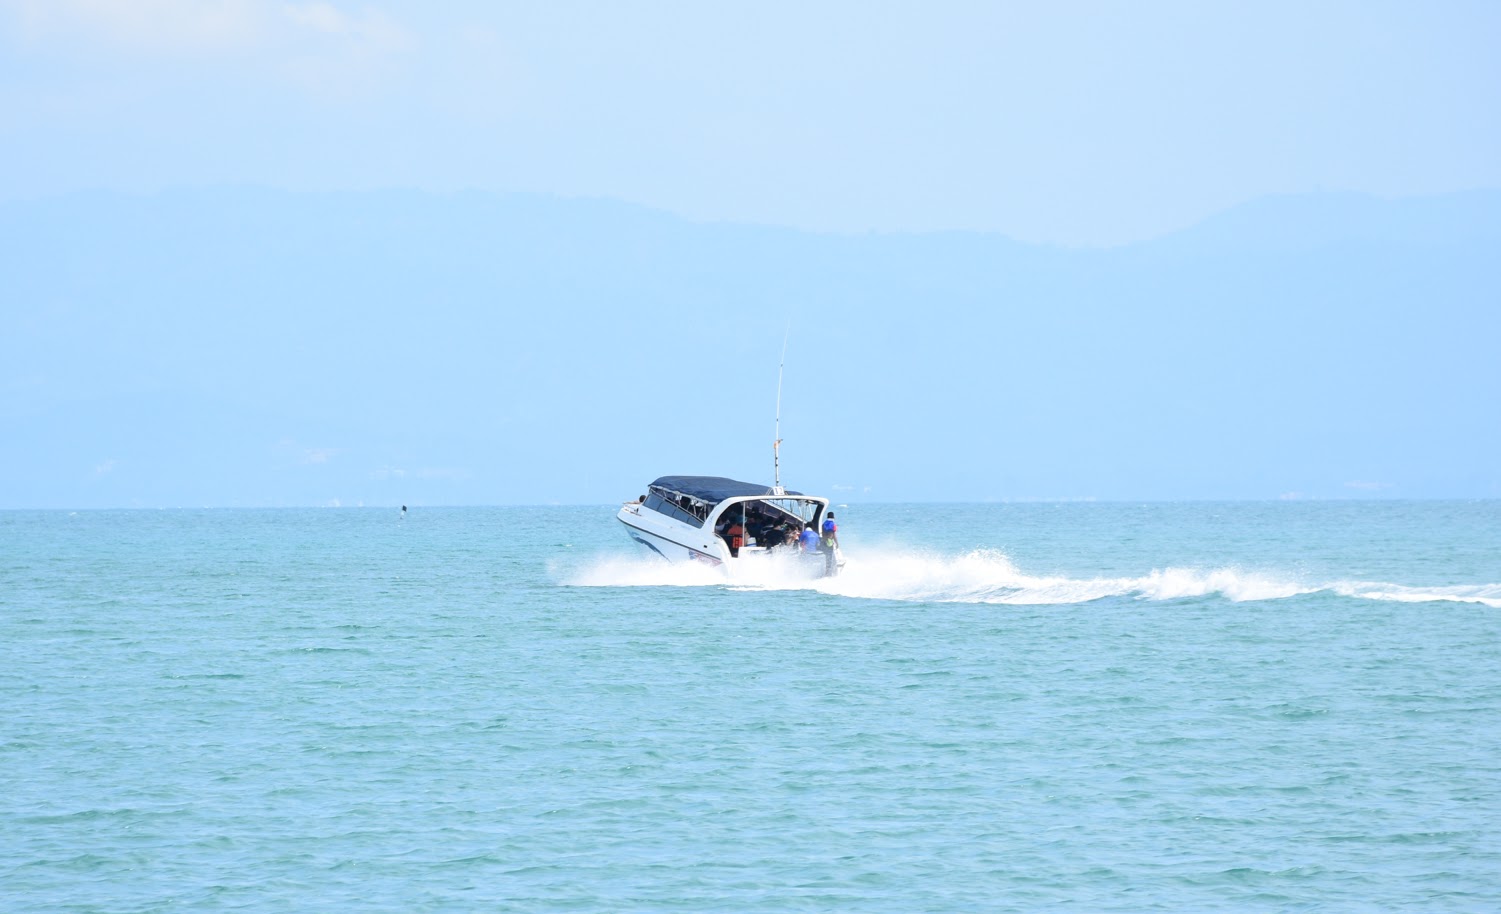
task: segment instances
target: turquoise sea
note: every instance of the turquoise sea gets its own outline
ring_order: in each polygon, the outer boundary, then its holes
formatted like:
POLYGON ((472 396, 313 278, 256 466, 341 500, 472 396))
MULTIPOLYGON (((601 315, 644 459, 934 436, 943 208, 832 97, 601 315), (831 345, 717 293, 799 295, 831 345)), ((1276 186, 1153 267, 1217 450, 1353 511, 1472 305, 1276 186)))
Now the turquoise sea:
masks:
POLYGON ((332 509, 0 512, 0 909, 7 912, 718 911, 917 912, 1026 911, 1501 911, 1501 501, 849 506, 837 509, 849 568, 835 581, 721 580, 638 556, 607 507, 332 509))

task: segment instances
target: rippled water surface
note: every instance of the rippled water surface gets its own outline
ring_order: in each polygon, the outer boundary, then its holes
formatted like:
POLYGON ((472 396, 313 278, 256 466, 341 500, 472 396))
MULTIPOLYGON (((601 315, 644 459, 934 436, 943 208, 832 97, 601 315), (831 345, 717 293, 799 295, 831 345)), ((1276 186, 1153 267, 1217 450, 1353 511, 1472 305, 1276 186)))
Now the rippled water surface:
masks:
POLYGON ((7 911, 730 911, 1333 910, 1496 911, 1501 903, 1501 502, 1461 503, 855 506, 838 510, 849 566, 838 580, 807 582, 771 569, 728 581, 636 556, 608 508, 391 509, 0 513, 0 908, 7 911))

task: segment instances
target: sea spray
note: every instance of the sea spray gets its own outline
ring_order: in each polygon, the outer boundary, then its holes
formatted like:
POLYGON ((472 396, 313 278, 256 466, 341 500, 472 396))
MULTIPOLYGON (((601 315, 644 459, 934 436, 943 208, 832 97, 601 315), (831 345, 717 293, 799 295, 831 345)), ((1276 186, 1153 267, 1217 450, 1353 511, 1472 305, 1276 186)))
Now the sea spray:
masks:
POLYGON ((670 563, 654 557, 649 558, 634 556, 600 556, 582 568, 565 572, 556 560, 550 564, 555 576, 561 576, 566 583, 576 586, 601 586, 640 587, 657 586, 696 587, 722 585, 728 580, 722 570, 707 563, 692 562, 670 563))
POLYGON ((1292 576, 1231 566, 1214 568, 1165 567, 1137 576, 1079 578, 1027 574, 1000 550, 981 549, 950 555, 924 550, 884 547, 849 556, 844 571, 836 577, 811 576, 804 560, 791 554, 747 561, 728 570, 695 563, 670 564, 654 557, 599 556, 574 569, 554 568, 554 575, 565 585, 592 587, 721 587, 733 590, 804 590, 852 598, 937 603, 974 603, 1028 605, 1069 605, 1116 597, 1155 601, 1172 601, 1217 595, 1233 603, 1267 601, 1323 592, 1359 599, 1410 602, 1454 601, 1501 607, 1501 585, 1420 587, 1378 582, 1301 583, 1292 576))

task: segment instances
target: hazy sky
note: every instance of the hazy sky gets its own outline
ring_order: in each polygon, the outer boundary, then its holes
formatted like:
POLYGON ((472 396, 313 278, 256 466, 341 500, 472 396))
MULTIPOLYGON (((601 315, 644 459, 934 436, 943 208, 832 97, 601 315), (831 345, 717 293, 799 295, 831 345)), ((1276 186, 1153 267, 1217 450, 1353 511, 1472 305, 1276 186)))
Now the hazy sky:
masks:
POLYGON ((614 197, 694 217, 846 231, 970 228, 1069 244, 1121 243, 1178 229, 1235 204, 1271 193, 1347 190, 1397 196, 1501 186, 1501 4, 1340 2, 650 4, 251 0, 0 0, 0 200, 86 188, 150 190, 171 186, 240 183, 297 189, 462 188, 614 197))
POLYGON ((227 504, 609 502, 661 473, 764 474, 777 357, 792 316, 785 459, 796 486, 882 500, 1012 498, 1496 497, 1501 394, 1493 353, 1501 314, 1501 2, 594 3, 362 0, 0 0, 0 325, 11 356, 0 370, 0 507, 227 504), (711 368, 664 400, 619 366, 625 351, 660 369, 662 333, 692 318, 693 355, 736 366, 734 384, 711 368), (636 440, 646 406, 665 403, 689 420, 652 429, 649 446, 600 453, 599 441, 636 440), (1065 251, 948 229, 986 230, 1022 241, 1123 248, 1065 251), (845 377, 837 411, 813 395, 832 373, 845 377), (920 447, 892 447, 892 420, 920 447))

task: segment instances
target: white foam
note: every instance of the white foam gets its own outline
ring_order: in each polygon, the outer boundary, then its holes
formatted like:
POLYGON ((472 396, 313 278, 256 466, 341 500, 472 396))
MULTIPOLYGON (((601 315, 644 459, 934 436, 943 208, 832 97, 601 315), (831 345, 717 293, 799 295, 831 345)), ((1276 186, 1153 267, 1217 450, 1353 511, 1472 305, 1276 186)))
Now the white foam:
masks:
POLYGON ((1175 568, 1153 571, 1140 578, 1073 578, 1024 574, 1006 555, 990 549, 949 556, 913 550, 888 549, 865 552, 849 559, 841 575, 833 578, 809 578, 806 566, 791 555, 738 564, 731 575, 717 569, 691 564, 671 565, 652 558, 602 558, 566 577, 566 583, 579 586, 726 586, 737 589, 776 590, 809 590, 857 598, 911 601, 1016 604, 1076 604, 1118 595, 1150 600, 1169 600, 1218 593, 1233 601, 1276 599, 1318 589, 1234 569, 1199 570, 1175 568))
POLYGON ((807 565, 791 554, 742 562, 729 573, 722 569, 693 563, 669 564, 653 557, 601 556, 583 567, 555 576, 573 586, 715 586, 749 590, 805 590, 855 598, 924 602, 1048 605, 1078 604, 1109 597, 1125 597, 1149 601, 1167 601, 1214 595, 1233 602, 1269 601, 1325 591, 1356 598, 1410 602, 1441 601, 1473 602, 1501 608, 1501 584, 1419 588, 1396 584, 1361 582, 1309 584, 1263 572, 1231 567, 1202 569, 1167 566, 1136 577, 1074 578, 1025 574, 1004 553, 984 549, 953 555, 890 547, 863 551, 849 558, 841 575, 831 578, 809 577, 807 565))
POLYGON ((1177 599, 1217 593, 1234 602, 1248 602, 1280 599, 1315 592, 1323 588, 1305 586, 1294 582, 1281 580, 1265 574, 1233 568, 1223 568, 1207 571, 1179 568, 1169 568, 1164 570, 1155 570, 1143 578, 1135 579, 1132 583, 1133 588, 1146 598, 1160 600, 1177 599))
POLYGON ((1404 602, 1455 602, 1476 603, 1495 608, 1501 608, 1501 584, 1414 587, 1397 584, 1376 582, 1339 582, 1329 586, 1330 590, 1344 596, 1373 600, 1404 602))
MULTIPOLYGON (((562 575, 565 583, 575 586, 617 586, 621 587, 644 586, 674 586, 685 587, 725 585, 727 576, 719 569, 703 563, 686 562, 673 564, 654 557, 639 557, 612 556, 598 558, 585 566, 562 575)), ((554 567, 555 576, 559 570, 554 567)))

